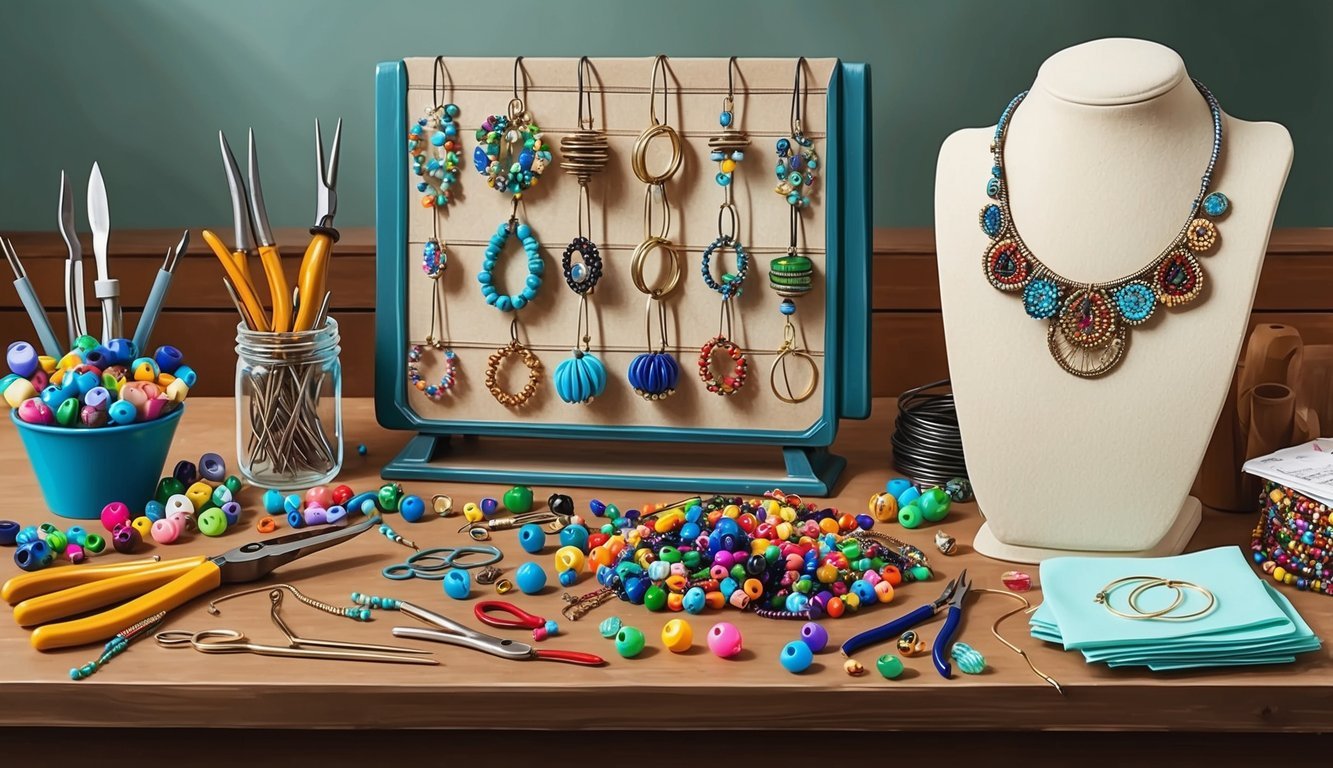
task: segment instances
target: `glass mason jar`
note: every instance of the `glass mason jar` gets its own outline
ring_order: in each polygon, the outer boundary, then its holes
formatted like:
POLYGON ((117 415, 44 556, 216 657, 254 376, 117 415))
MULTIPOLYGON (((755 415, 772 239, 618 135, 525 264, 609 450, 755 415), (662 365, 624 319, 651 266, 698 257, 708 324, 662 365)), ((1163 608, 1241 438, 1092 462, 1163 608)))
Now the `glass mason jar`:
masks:
POLYGON ((343 460, 341 390, 340 336, 337 322, 329 318, 322 329, 287 333, 255 332, 238 325, 236 342, 237 362, 235 385, 237 453, 241 475, 250 483, 261 488, 296 490, 326 483, 338 474, 343 460))

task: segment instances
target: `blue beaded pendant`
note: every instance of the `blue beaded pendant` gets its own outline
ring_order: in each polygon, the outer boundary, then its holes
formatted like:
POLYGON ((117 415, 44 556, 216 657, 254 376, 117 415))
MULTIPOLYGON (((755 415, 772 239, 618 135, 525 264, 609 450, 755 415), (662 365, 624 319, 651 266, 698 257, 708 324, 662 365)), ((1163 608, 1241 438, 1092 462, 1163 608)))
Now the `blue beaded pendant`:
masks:
POLYGON ((564 402, 572 404, 585 404, 590 403, 604 392, 607 382, 607 373, 601 361, 593 354, 575 349, 572 357, 565 360, 558 365, 554 377, 557 394, 564 402))
POLYGON ((1211 217, 1218 217, 1226 213, 1229 208, 1229 199, 1223 193, 1217 192, 1212 192, 1204 198, 1202 205, 1204 212, 1211 217))
POLYGON ((651 352, 638 355, 630 364, 628 371, 628 381, 638 395, 649 400, 661 400, 675 393, 680 373, 679 363, 667 352, 651 352))
POLYGON ((993 239, 999 236, 1005 228, 1005 219, 1003 211, 998 204, 988 204, 982 208, 979 214, 979 223, 982 230, 987 236, 993 239))
POLYGON ((1157 305, 1156 295, 1152 288, 1145 283, 1136 281, 1123 286, 1114 292, 1113 298, 1118 311, 1126 322, 1131 325, 1141 324, 1151 317, 1157 305))
POLYGON ((1037 278, 1028 283, 1024 291, 1023 301, 1025 310, 1029 316, 1035 319, 1048 319, 1054 316, 1059 307, 1061 296, 1060 288, 1054 281, 1048 278, 1037 278))

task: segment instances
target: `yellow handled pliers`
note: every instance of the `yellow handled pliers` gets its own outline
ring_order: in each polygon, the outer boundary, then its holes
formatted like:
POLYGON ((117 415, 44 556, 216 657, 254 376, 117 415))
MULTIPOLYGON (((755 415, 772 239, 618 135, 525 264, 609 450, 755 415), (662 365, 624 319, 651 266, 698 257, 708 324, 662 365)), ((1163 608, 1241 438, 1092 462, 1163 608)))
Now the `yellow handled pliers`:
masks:
POLYGON ((143 561, 96 566, 63 566, 15 576, 0 586, 0 597, 13 606, 14 620, 22 627, 36 627, 31 636, 32 647, 42 651, 103 641, 129 626, 163 611, 171 610, 226 583, 255 582, 277 568, 312 553, 331 547, 379 525, 382 520, 376 515, 356 524, 333 528, 313 529, 262 541, 252 542, 211 558, 200 556, 161 561, 143 561), (70 620, 56 621, 118 603, 115 608, 70 620))
POLYGON ((313 329, 322 306, 331 249, 340 236, 332 226, 336 208, 336 184, 341 128, 340 119, 326 169, 320 125, 316 120, 318 187, 316 224, 310 229, 312 237, 302 261, 294 296, 281 266, 281 255, 273 237, 265 208, 253 131, 249 132, 248 151, 249 190, 241 177, 240 170, 223 132, 218 134, 231 194, 235 233, 235 248, 229 250, 213 232, 204 229, 203 237, 223 266, 229 284, 251 330, 276 332, 305 331, 313 329), (272 314, 267 313, 249 270, 249 256, 258 252, 268 285, 272 314))

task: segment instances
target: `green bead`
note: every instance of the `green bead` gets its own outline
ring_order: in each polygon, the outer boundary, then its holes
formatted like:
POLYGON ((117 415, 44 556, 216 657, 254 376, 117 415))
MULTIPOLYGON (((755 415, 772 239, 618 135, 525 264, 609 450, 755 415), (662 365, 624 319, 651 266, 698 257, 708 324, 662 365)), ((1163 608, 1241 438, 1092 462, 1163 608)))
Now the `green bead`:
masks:
POLYGON ((669 563, 676 563, 682 561, 682 554, 677 548, 670 546, 664 546, 659 552, 658 556, 660 560, 669 563))
POLYGON ((609 536, 614 535, 617 529, 615 525, 611 523, 607 523, 602 525, 599 530, 600 532, 609 536))
POLYGON ((104 551, 106 544, 105 539, 98 534, 91 533, 86 536, 83 547, 86 552, 93 554, 99 554, 104 551))
POLYGON ((219 507, 233 500, 233 492, 224 484, 216 487, 211 496, 211 500, 213 504, 219 507))
POLYGON ((867 558, 861 558, 851 563, 853 570, 862 572, 873 569, 880 570, 873 565, 873 561, 867 558))
POLYGON ((926 566, 917 565, 911 568, 909 572, 915 581, 925 581, 930 579, 932 575, 931 570, 926 566))
POLYGON ((732 567, 729 573, 730 576, 739 583, 743 583, 749 577, 745 570, 743 565, 737 564, 732 567))
POLYGON ((695 550, 691 550, 682 554, 682 562, 687 568, 692 570, 698 568, 702 561, 702 557, 701 553, 695 550))
POLYGON ((198 517, 196 523, 200 532, 207 536, 213 537, 221 535, 227 530, 227 522, 224 514, 219 508, 211 508, 201 513, 198 517))
POLYGON ((636 628, 627 626, 621 628, 616 635, 616 651, 624 658, 633 658, 641 653, 645 645, 645 638, 642 632, 636 628))
POLYGON ((667 601, 667 593, 661 586, 654 584, 647 589, 644 595, 644 604, 647 609, 653 612, 659 612, 665 609, 667 601))
POLYGON ((503 494, 503 503, 506 509, 515 514, 523 514, 529 512, 533 507, 533 490, 526 486, 514 486, 503 494))
POLYGON ((946 491, 937 486, 926 491, 914 503, 919 506, 926 520, 930 522, 938 522, 944 519, 950 508, 952 500, 946 491))
POLYGON ((61 532, 57 527, 50 523, 43 523, 39 525, 38 530, 43 534, 49 536, 52 534, 61 532))
POLYGON ((57 529, 47 534, 45 541, 48 547, 57 554, 63 553, 67 549, 68 540, 67 535, 57 529))
POLYGON ((850 561, 854 561, 860 558, 862 551, 860 545, 854 540, 849 540, 844 543, 841 548, 842 554, 850 561))
POLYGON ((377 493, 378 504, 381 510, 387 512, 397 511, 404 492, 402 486, 396 483, 390 483, 382 486, 377 493))
POLYGON ((173 477, 164 477, 160 481, 157 487, 154 497, 157 501, 163 504, 173 495, 184 494, 185 490, 184 484, 180 481, 173 477))
POLYGON ((75 347, 82 352, 86 353, 96 348, 100 343, 98 339, 90 335, 84 335, 77 338, 75 342, 75 347))
POLYGON ((223 484, 226 487, 233 493, 233 495, 237 494, 241 491, 242 485, 241 481, 236 475, 230 475, 225 480, 223 484))
POLYGON ((613 521, 619 519, 621 516, 621 510, 614 504, 607 504, 604 511, 605 515, 613 521))
POLYGON ((986 669, 986 663, 983 655, 963 642, 957 642, 950 648, 950 657, 965 674, 979 675, 986 669))
POLYGON ((808 594, 812 588, 812 581, 808 578, 802 578, 793 585, 795 590, 796 591, 803 594, 808 594))
POLYGON ((763 554, 767 562, 771 565, 777 562, 781 556, 781 551, 778 546, 772 545, 765 550, 763 554))
POLYGON ((619 632, 622 626, 621 618, 613 616, 602 621, 598 626, 598 630, 602 637, 609 639, 615 637, 619 632))
POLYGON ((898 515, 898 521, 904 528, 911 529, 917 528, 924 522, 924 515, 920 507, 914 502, 900 509, 898 515))
POLYGON ((904 670, 904 665, 897 655, 891 654, 886 654, 879 657, 876 662, 876 667, 880 674, 886 679, 894 679, 900 676, 904 670))

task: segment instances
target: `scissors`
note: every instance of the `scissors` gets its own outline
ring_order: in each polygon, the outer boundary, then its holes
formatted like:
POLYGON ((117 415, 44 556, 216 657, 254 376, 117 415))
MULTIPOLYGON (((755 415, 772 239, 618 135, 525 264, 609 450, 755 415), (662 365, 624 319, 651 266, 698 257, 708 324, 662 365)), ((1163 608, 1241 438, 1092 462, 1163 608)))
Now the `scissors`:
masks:
POLYGON ((543 640, 549 636, 547 619, 526 612, 511 603, 503 601, 488 600, 477 603, 474 607, 474 615, 481 623, 498 628, 522 628, 532 630, 534 640, 543 640))
MULTIPOLYGON (((400 601, 398 610, 438 629, 427 629, 416 627, 394 627, 391 633, 396 637, 431 641, 461 646, 510 660, 548 660, 588 666, 600 666, 606 663, 604 659, 596 655, 579 652, 554 650, 539 650, 527 644, 486 634, 469 628, 448 618, 408 602, 400 601)), ((510 613, 527 615, 515 607, 509 605, 510 613)), ((516 624, 492 624, 498 626, 527 626, 516 624)), ((482 612, 480 604, 476 611, 479 618, 482 612)))
POLYGON ((252 643, 242 633, 227 629, 218 629, 195 632, 176 630, 162 632, 155 635, 157 643, 164 647, 179 647, 190 646, 202 653, 250 653, 269 656, 433 665, 439 664, 436 660, 411 657, 427 652, 418 649, 374 644, 344 642, 300 637, 293 632, 280 615, 284 589, 276 588, 270 591, 270 619, 288 639, 288 646, 267 645, 252 643))
POLYGON ((256 581, 280 566, 338 544, 378 526, 382 520, 376 516, 355 524, 333 529, 311 530, 246 544, 214 557, 197 556, 164 561, 146 561, 98 566, 67 566, 14 576, 0 588, 0 597, 12 605, 15 622, 24 627, 36 626, 29 640, 34 648, 42 651, 106 640, 124 628, 162 611, 171 610, 224 584, 256 581), (124 601, 129 601, 110 609, 72 620, 55 621, 124 601))
POLYGON ((281 264, 281 255, 270 228, 263 197, 253 131, 249 132, 248 151, 249 191, 241 177, 239 167, 223 132, 219 131, 219 141, 231 193, 235 233, 235 247, 229 250, 218 236, 207 229, 201 234, 221 263, 226 273, 229 291, 235 294, 250 330, 279 332, 308 331, 315 327, 325 300, 327 273, 332 247, 340 237, 333 225, 337 205, 336 184, 342 123, 339 119, 328 160, 326 164, 320 123, 315 123, 317 151, 317 201, 316 224, 309 230, 312 236, 301 263, 295 291, 291 291, 281 264), (253 281, 249 266, 250 254, 258 252, 268 285, 272 315, 268 314, 253 281))
POLYGON ((951 676, 952 668, 949 658, 949 647, 961 621, 963 601, 972 585, 965 569, 954 579, 948 582, 939 598, 933 602, 922 606, 888 623, 853 636, 841 646, 842 655, 847 656, 862 648, 897 637, 933 616, 945 605, 949 605, 945 623, 933 644, 932 659, 935 667, 941 676, 947 679, 951 676))

